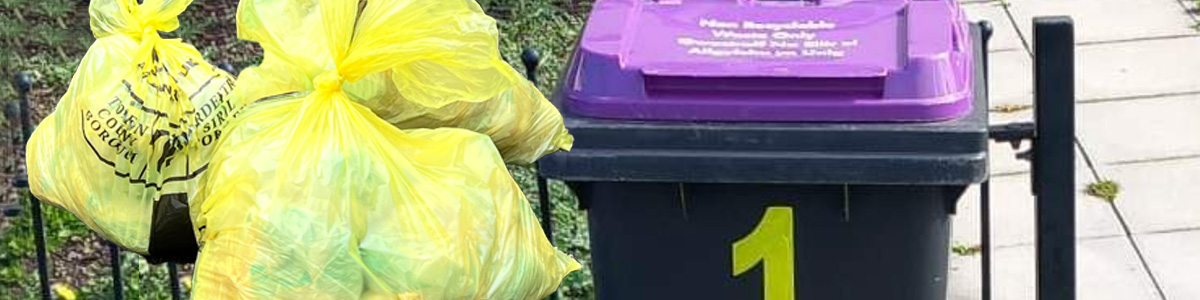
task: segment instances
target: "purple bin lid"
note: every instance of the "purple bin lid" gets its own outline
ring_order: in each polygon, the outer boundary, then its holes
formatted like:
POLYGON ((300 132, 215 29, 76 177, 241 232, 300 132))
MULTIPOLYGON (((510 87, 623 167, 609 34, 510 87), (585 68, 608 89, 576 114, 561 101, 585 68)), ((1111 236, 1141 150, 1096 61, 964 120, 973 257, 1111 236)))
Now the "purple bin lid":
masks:
POLYGON ((964 115, 972 108, 973 59, 965 18, 955 0, 826 0, 822 1, 742 0, 596 0, 559 95, 569 114, 600 118, 656 120, 767 121, 840 121, 899 122, 947 120, 964 115))

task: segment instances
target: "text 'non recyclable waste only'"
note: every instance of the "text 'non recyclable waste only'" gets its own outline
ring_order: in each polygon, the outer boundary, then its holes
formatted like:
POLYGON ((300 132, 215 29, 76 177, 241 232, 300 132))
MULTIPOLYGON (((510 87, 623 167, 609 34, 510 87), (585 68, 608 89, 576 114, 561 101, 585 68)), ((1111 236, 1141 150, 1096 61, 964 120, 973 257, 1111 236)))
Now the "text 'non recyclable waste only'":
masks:
POLYGON ((778 22, 730 21, 707 18, 701 18, 698 23, 700 30, 691 32, 706 32, 707 36, 681 36, 676 39, 677 44, 685 48, 688 55, 716 57, 785 58, 841 58, 846 56, 846 52, 858 46, 858 39, 834 39, 822 37, 821 32, 836 29, 836 24, 826 20, 778 22))

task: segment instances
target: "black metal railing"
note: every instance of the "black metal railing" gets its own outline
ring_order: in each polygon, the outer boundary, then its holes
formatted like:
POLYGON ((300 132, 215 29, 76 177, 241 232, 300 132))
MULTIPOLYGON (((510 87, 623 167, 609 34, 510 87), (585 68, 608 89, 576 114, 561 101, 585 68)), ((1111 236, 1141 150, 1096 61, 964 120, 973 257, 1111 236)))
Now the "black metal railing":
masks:
MULTIPOLYGON (((28 176, 24 161, 26 155, 24 146, 32 134, 34 127, 31 105, 30 93, 35 83, 31 75, 26 72, 20 72, 14 76, 13 84, 18 94, 16 114, 9 117, 16 117, 16 127, 17 137, 14 142, 17 165, 17 172, 13 179, 13 186, 19 190, 19 195, 28 201, 30 213, 32 217, 32 226, 36 248, 37 273, 39 278, 39 288, 40 298, 46 300, 53 299, 50 282, 51 264, 47 247, 45 222, 41 202, 32 195, 29 188, 28 176)), ((110 258, 113 298, 119 300, 124 300, 124 281, 122 276, 121 249, 111 242, 106 242, 110 258)), ((182 299, 182 294, 177 265, 169 262, 167 266, 169 272, 171 297, 175 300, 182 299)), ((7 207, 6 214, 17 215, 22 208, 18 207, 7 207)))
MULTIPOLYGON (((1075 219, 1075 150, 1074 39, 1074 26, 1070 17, 1038 17, 1033 20, 1034 88, 1034 122, 1015 123, 992 126, 989 130, 990 138, 995 141, 1011 143, 1015 150, 1023 141, 1031 141, 1030 150, 1017 154, 1015 158, 1031 162, 1032 193, 1035 197, 1036 249, 1036 300, 1076 300, 1075 219)), ((985 181, 981 186, 980 208, 982 300, 990 300, 992 295, 990 201, 990 185, 985 181)), ((991 35, 991 25, 983 21, 980 26, 983 30, 985 75, 987 66, 986 44, 991 35)))

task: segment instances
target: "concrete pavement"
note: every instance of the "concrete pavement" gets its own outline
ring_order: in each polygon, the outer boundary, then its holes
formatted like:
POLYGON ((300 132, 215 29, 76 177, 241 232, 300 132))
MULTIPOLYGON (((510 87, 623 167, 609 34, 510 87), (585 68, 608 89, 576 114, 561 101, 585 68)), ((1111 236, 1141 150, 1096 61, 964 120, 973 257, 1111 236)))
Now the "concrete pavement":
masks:
MULTIPOLYGON (((1078 252, 1077 257, 1078 292, 1081 300, 1126 299, 1183 300, 1200 299, 1200 37, 1196 29, 1195 3, 1190 0, 963 0, 963 5, 972 20, 990 20, 996 29, 990 52, 991 104, 1018 107, 1032 104, 1031 23, 1035 16, 1070 15, 1075 21, 1077 52, 1076 56, 1077 136, 1080 142, 1077 182, 1080 192, 1077 207, 1078 252), (1110 179, 1122 187, 1117 199, 1111 203, 1084 194, 1087 184, 1110 179)), ((1014 160, 1007 145, 992 146, 992 213, 994 256, 993 299, 1034 299, 1034 204, 1029 192, 1028 165, 1014 160)), ((979 255, 955 255, 951 256, 950 300, 979 299, 979 255)), ((957 245, 978 245, 978 191, 973 188, 960 203, 951 242, 957 245)), ((1031 119, 1032 113, 1028 110, 991 113, 993 124, 1031 119)))

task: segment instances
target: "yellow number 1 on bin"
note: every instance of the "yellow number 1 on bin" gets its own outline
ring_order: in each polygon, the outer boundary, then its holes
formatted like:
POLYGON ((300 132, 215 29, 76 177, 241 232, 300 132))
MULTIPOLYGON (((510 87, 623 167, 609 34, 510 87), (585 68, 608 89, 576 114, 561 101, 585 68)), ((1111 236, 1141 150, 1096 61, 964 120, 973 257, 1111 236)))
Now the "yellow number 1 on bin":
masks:
POLYGON ((732 247, 733 275, 738 276, 750 270, 761 261, 763 265, 764 279, 763 288, 765 300, 794 300, 794 247, 793 218, 792 207, 769 207, 755 229, 749 234, 734 243, 732 247))

